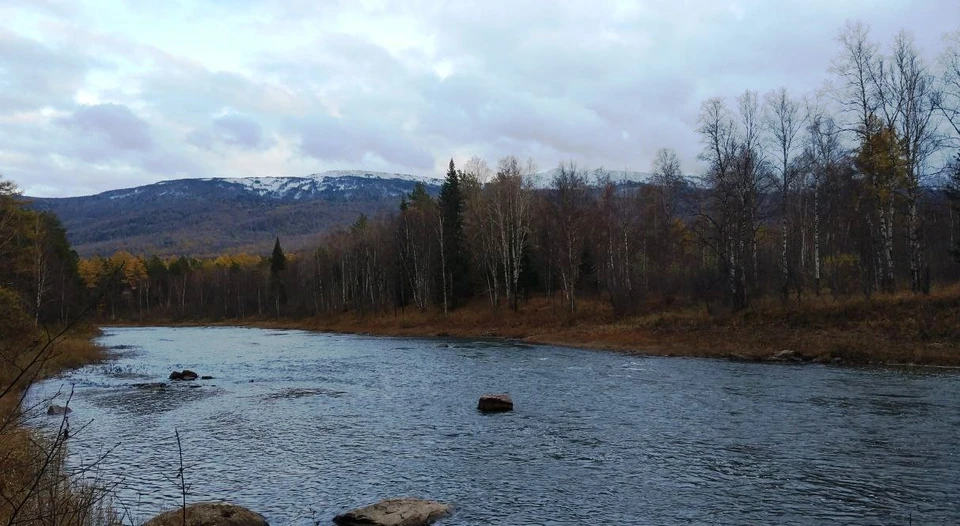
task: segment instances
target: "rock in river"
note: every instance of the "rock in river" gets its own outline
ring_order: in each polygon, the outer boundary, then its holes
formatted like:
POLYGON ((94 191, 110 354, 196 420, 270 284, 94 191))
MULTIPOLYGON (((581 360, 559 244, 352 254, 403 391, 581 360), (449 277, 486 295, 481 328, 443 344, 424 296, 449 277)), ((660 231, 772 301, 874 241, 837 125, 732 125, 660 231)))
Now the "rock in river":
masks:
POLYGON ((71 408, 54 404, 48 407, 47 414, 50 415, 64 415, 72 413, 72 409, 71 408))
MULTIPOLYGON (((263 516, 246 508, 222 502, 201 502, 186 506, 186 526, 270 526, 263 516)), ((146 522, 143 526, 183 526, 183 508, 176 508, 163 513, 146 522)))
POLYGON ((513 404, 512 400, 508 394, 488 394, 480 397, 478 404, 478 410, 485 412, 498 412, 513 411, 513 404))
POLYGON ((186 369, 182 371, 174 371, 170 374, 169 379, 172 380, 195 380, 200 377, 198 374, 190 370, 186 369))
POLYGON ((333 518, 333 522, 341 526, 417 526, 428 525, 450 514, 451 506, 440 502, 411 498, 397 498, 384 500, 368 506, 352 510, 333 518))

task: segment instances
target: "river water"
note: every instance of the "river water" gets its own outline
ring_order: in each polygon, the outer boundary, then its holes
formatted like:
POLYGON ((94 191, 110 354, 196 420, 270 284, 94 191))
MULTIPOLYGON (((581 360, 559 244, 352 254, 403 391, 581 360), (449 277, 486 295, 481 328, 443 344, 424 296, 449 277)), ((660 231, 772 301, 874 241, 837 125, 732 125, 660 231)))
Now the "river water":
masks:
POLYGON ((110 451, 96 471, 102 481, 117 485, 117 501, 139 521, 178 504, 176 429, 180 432, 189 501, 224 499, 258 510, 273 524, 328 524, 336 513, 388 497, 414 496, 454 503, 458 509, 443 525, 617 524, 960 524, 960 374, 951 371, 876 369, 736 363, 716 360, 646 357, 517 343, 439 339, 407 339, 222 327, 213 328, 110 328, 100 340, 117 354, 115 361, 86 367, 36 387, 34 397, 72 390, 70 464, 83 465, 110 451), (484 415, 475 410, 479 394, 510 392, 517 408, 511 413, 484 415), (165 381, 171 370, 187 368, 215 379, 173 383, 164 388, 146 388, 135 384, 165 381))

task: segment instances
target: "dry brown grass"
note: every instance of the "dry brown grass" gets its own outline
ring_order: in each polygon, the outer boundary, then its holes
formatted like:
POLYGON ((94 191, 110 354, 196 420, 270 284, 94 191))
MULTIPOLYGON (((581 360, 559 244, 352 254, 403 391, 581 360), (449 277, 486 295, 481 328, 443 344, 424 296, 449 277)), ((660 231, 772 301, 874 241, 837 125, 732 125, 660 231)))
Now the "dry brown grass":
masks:
POLYGON ((65 370, 100 360, 105 356, 104 350, 92 341, 95 330, 87 329, 50 339, 57 334, 22 334, 20 338, 3 340, 3 359, 0 365, 0 415, 0 523, 6 524, 83 526, 97 524, 115 524, 120 523, 106 500, 108 488, 84 479, 90 472, 72 473, 65 468, 66 444, 69 436, 65 419, 59 420, 59 426, 45 433, 26 428, 24 421, 32 411, 42 411, 46 406, 24 407, 23 396, 31 382, 55 375, 65 370))
POLYGON ((960 286, 939 289, 927 296, 908 293, 837 299, 825 296, 804 298, 801 303, 767 299, 756 301, 751 309, 739 313, 709 314, 704 306, 650 306, 638 314, 618 319, 604 301, 583 299, 575 317, 564 311, 559 301, 537 298, 523 304, 518 314, 506 309, 494 310, 484 303, 475 303, 445 315, 435 311, 419 312, 411 308, 395 314, 360 317, 352 313, 302 320, 262 321, 253 324, 262 326, 398 336, 451 336, 477 338, 490 337, 520 339, 532 343, 544 343, 617 350, 630 353, 762 360, 781 350, 793 350, 806 361, 839 361, 849 364, 906 364, 960 366, 960 286))

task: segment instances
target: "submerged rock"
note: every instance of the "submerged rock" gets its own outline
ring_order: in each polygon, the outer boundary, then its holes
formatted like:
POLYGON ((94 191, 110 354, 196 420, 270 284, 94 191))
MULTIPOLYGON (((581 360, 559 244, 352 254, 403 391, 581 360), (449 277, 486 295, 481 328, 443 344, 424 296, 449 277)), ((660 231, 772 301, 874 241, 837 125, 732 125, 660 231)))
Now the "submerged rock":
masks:
POLYGON ((396 498, 384 500, 368 506, 352 510, 334 517, 333 522, 341 526, 417 526, 428 525, 450 514, 451 506, 440 502, 411 498, 396 498))
POLYGON ((214 377, 209 375, 203 375, 205 376, 201 376, 201 380, 207 380, 214 379, 214 377))
POLYGON ((513 410, 513 404, 512 400, 508 394, 488 394, 480 397, 477 409, 483 412, 504 412, 513 410))
MULTIPOLYGON (((186 506, 186 526, 270 526, 263 516, 246 508, 222 502, 202 502, 186 506)), ((183 526, 183 508, 177 508, 163 513, 146 522, 143 526, 183 526)))
POLYGON ((68 407, 53 404, 48 407, 47 414, 50 415, 66 415, 72 413, 72 409, 68 407))

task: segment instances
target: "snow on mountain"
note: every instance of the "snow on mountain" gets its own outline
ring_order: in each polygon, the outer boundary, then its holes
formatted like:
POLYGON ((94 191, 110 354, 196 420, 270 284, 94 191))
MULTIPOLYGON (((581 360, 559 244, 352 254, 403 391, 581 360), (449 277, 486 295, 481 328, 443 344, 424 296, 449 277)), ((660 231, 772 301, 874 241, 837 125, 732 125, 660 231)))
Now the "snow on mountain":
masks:
POLYGON ((233 185, 262 197, 292 199, 299 199, 327 192, 345 192, 372 185, 389 185, 396 182, 411 183, 421 182, 428 186, 438 186, 443 183, 441 178, 408 174, 355 170, 338 170, 313 174, 303 177, 278 176, 274 177, 216 178, 201 179, 202 181, 216 182, 233 185))

